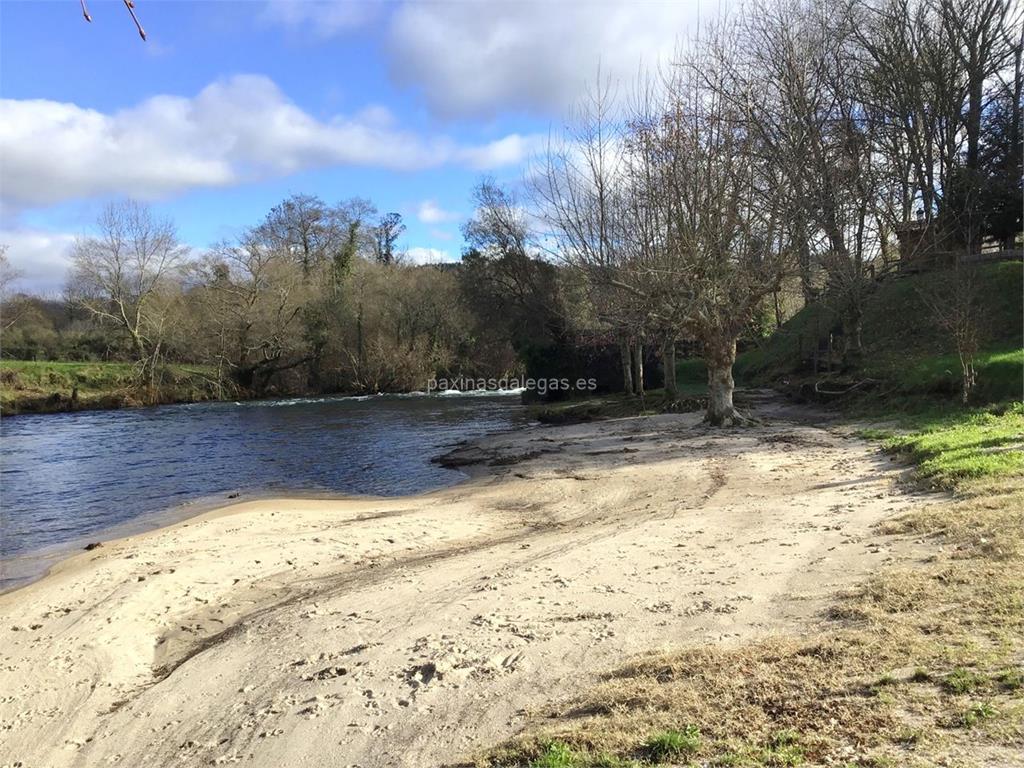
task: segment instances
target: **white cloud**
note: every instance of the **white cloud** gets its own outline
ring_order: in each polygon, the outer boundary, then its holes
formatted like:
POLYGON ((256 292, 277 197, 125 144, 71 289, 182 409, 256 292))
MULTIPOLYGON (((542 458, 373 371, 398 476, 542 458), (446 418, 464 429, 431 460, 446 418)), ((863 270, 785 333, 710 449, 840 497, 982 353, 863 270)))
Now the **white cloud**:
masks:
POLYGON ((129 109, 109 114, 67 103, 44 100, 0 100, 0 154, 3 179, 0 201, 13 208, 48 205, 71 199, 125 194, 149 200, 195 187, 216 187, 291 173, 308 168, 336 166, 367 166, 409 171, 458 164, 481 170, 520 162, 536 139, 515 134, 483 145, 462 145, 446 136, 423 136, 396 128, 392 114, 376 105, 354 116, 318 120, 292 103, 268 77, 242 74, 214 82, 192 98, 164 95, 154 96, 129 109))
POLYGON ((456 260, 449 251, 441 249, 426 247, 411 247, 405 253, 406 257, 412 262, 416 264, 433 264, 451 262, 456 260))
POLYGON ((459 214, 454 212, 444 210, 435 200, 425 200, 419 206, 416 214, 419 221, 426 224, 439 224, 456 220, 459 218, 459 214))
POLYGON ((600 66, 601 76, 619 82, 624 90, 638 76, 641 67, 654 68, 669 61, 679 41, 693 31, 700 12, 714 16, 722 2, 699 4, 699 0, 570 0, 562 2, 513 2, 496 0, 470 3, 403 3, 391 13, 388 45, 392 74, 402 83, 420 88, 434 111, 450 117, 492 115, 512 109, 559 114, 577 101, 584 88, 594 83, 600 66))
POLYGON ((382 3, 368 0, 269 0, 265 4, 259 18, 266 24, 281 24, 291 27, 309 27, 320 37, 329 37, 359 28, 376 18, 382 8, 382 3))
POLYGON ((0 230, 0 244, 8 245, 7 256, 10 263, 21 277, 12 285, 12 290, 43 295, 57 295, 63 288, 70 263, 69 251, 76 238, 74 234, 49 232, 29 229, 0 230))
POLYGON ((654 70, 670 61, 679 43, 695 32, 699 21, 717 16, 733 0, 553 0, 518 2, 507 0, 476 0, 472 2, 425 2, 402 0, 386 3, 353 0, 268 0, 263 16, 290 27, 309 29, 320 39, 350 33, 352 29, 382 18, 391 73, 399 83, 421 89, 433 112, 447 117, 494 116, 504 111, 519 110, 558 115, 577 102, 584 88, 594 83, 600 66, 601 76, 619 82, 624 92, 643 68, 654 70))
POLYGON ((512 134, 479 147, 468 147, 461 150, 460 157, 465 164, 477 170, 484 170, 516 164, 542 151, 546 145, 547 137, 542 135, 529 135, 512 134))

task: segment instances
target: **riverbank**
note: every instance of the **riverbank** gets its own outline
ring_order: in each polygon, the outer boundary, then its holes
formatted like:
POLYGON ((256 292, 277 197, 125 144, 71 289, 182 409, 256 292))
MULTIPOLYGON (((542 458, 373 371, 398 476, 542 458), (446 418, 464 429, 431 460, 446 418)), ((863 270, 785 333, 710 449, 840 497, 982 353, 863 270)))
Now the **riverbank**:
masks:
POLYGON ((516 396, 380 396, 368 397, 294 398, 240 402, 217 402, 64 414, 19 416, 3 423, 0 453, 4 532, 0 541, 0 591, 41 573, 65 548, 102 539, 136 533, 194 514, 207 505, 222 506, 237 498, 300 496, 333 497, 362 494, 393 496, 420 493, 461 482, 465 475, 430 462, 460 441, 514 428, 526 418, 516 396))
POLYGON ((466 484, 420 496, 339 501, 269 500, 234 505, 152 533, 106 543, 60 564, 44 580, 0 597, 3 626, 0 715, 5 731, 0 763, 56 766, 122 764, 206 765, 242 761, 252 765, 436 765, 468 758, 526 724, 532 711, 569 695, 635 653, 682 642, 734 643, 787 631, 812 631, 829 596, 890 562, 919 556, 905 539, 875 543, 871 527, 923 502, 896 484, 902 470, 868 444, 843 432, 807 424, 804 411, 763 406, 766 425, 743 431, 708 430, 694 413, 618 420, 559 428, 530 428, 483 440, 476 449, 477 477, 466 484))
POLYGON ((470 390, 461 393, 451 390, 429 392, 401 390, 381 392, 269 392, 257 395, 244 391, 235 384, 219 378, 215 369, 208 366, 169 363, 161 368, 160 383, 152 390, 143 390, 136 383, 135 367, 131 363, 111 362, 24 361, 0 360, 0 416, 106 410, 208 402, 240 402, 327 398, 364 398, 385 395, 413 395, 480 396, 518 394, 523 390, 470 390))
POLYGON ((84 362, 0 360, 0 415, 5 416, 34 413, 55 413, 84 410, 106 410, 167 404, 201 402, 227 398, 236 399, 240 394, 235 388, 226 386, 217 379, 215 370, 205 366, 174 364, 162 366, 159 384, 150 392, 137 387, 135 367, 131 363, 115 362, 84 362))

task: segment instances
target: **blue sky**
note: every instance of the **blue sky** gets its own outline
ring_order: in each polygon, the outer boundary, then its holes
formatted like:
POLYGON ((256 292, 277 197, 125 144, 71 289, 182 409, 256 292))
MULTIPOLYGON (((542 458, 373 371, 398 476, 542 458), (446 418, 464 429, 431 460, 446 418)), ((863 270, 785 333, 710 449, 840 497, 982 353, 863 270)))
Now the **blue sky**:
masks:
POLYGON ((625 82, 667 57, 698 14, 696 3, 601 0, 530 2, 467 0, 425 3, 376 0, 244 0, 200 2, 137 0, 137 12, 149 39, 141 41, 122 2, 88 2, 93 21, 86 24, 75 0, 1 0, 0 7, 0 237, 30 290, 55 291, 62 281, 68 243, 88 228, 105 200, 130 196, 150 201, 160 213, 174 217, 183 240, 200 249, 259 220, 270 207, 291 193, 310 193, 332 201, 354 196, 370 198, 382 211, 400 211, 408 226, 403 245, 417 258, 457 258, 462 248, 458 224, 470 214, 469 192, 483 173, 517 184, 527 164, 597 72, 625 82))

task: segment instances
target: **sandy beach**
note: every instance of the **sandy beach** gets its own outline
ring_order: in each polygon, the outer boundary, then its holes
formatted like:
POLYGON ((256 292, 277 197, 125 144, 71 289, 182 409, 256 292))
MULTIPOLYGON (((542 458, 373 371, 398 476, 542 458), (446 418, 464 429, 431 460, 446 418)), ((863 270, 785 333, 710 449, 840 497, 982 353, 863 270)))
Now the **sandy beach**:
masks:
POLYGON ((910 557, 891 536, 881 545, 871 526, 921 501, 897 485, 901 470, 874 447, 838 429, 815 425, 796 409, 762 407, 763 426, 725 431, 706 428, 697 414, 667 415, 561 427, 533 427, 485 439, 453 457, 474 467, 471 481, 415 497, 329 501, 281 499, 242 503, 80 553, 35 583, 0 597, 0 766, 38 768, 73 766, 198 766, 240 763, 255 766, 429 766, 457 764, 528 724, 545 707, 570 697, 602 672, 642 652, 697 643, 729 643, 777 633, 813 634, 826 598, 896 558, 910 557))

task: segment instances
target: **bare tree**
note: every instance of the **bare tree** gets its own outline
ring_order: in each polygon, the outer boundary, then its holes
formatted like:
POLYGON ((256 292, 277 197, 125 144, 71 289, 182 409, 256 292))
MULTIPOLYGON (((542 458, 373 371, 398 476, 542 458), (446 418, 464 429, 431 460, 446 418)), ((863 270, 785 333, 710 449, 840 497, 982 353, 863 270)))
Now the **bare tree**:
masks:
POLYGON ((302 311, 307 302, 317 291, 307 280, 301 261, 296 261, 289 250, 282 250, 275 241, 266 239, 264 229, 258 227, 243 233, 234 243, 223 243, 215 247, 201 268, 201 282, 216 340, 214 351, 218 365, 224 368, 246 390, 259 393, 264 391, 274 375, 304 364, 310 359, 305 338, 302 311))
POLYGON ((743 79, 734 78, 728 63, 736 59, 733 30, 725 26, 711 32, 706 43, 679 67, 670 83, 670 99, 658 127, 664 167, 665 243, 666 262, 685 288, 676 299, 683 329, 701 344, 708 371, 709 402, 705 420, 714 425, 730 425, 744 420, 733 405, 734 382, 732 375, 738 337, 746 330, 764 298, 777 289, 788 270, 791 250, 780 220, 787 183, 767 160, 758 134, 750 128, 752 95, 743 79))
POLYGON ((592 313, 598 325, 608 329, 619 342, 625 392, 644 396, 644 344, 650 336, 675 336, 675 329, 665 329, 666 322, 657 322, 658 273, 647 268, 650 254, 644 215, 652 209, 641 201, 639 181, 629 164, 629 145, 632 137, 624 117, 613 110, 615 100, 612 86, 599 78, 595 86, 590 89, 567 124, 563 135, 549 142, 542 170, 534 179, 533 193, 542 217, 550 227, 556 257, 583 276, 592 313))
POLYGON ((975 359, 980 346, 985 312, 981 285, 976 266, 957 263, 952 269, 932 275, 929 282, 922 283, 918 290, 918 294, 927 307, 935 324, 951 341, 960 362, 961 374, 961 403, 967 405, 977 382, 975 359))
POLYGON ((466 281, 474 283, 472 293, 487 297, 488 306, 477 309, 493 323, 507 325, 515 341, 524 341, 530 336, 546 331, 539 326, 543 319, 555 317, 559 314, 552 266, 542 261, 534 244, 528 216, 514 193, 498 184, 491 178, 483 178, 473 191, 474 216, 462 225, 462 233, 471 249, 463 258, 466 281))
POLYGON ((0 329, 6 330, 14 325, 22 315, 20 304, 11 293, 11 285, 21 277, 21 273, 10 264, 7 255, 8 246, 0 243, 0 329))
POLYGON ((992 102, 1005 87, 1001 75, 1014 64, 1021 14, 1012 0, 883 0, 863 5, 855 27, 859 55, 865 64, 862 81, 864 105, 879 126, 875 148, 888 162, 888 171, 903 190, 899 221, 911 221, 913 212, 930 231, 930 240, 944 250, 964 247, 975 251, 981 243, 983 214, 979 207, 983 181, 980 175, 983 119, 992 102))
POLYGON ((347 247, 353 234, 351 225, 355 222, 357 229, 376 211, 370 203, 357 198, 331 206, 316 196, 297 194, 288 198, 273 208, 253 233, 281 255, 288 255, 301 266, 305 276, 312 277, 325 267, 331 265, 341 255, 351 256, 347 247))
MULTIPOLYGON (((708 422, 719 426, 743 420, 734 407, 732 370, 738 337, 745 332, 765 297, 778 289, 788 264, 789 242, 781 225, 782 202, 788 184, 766 157, 766 146, 752 126, 753 83, 734 75, 736 52, 727 41, 735 30, 723 28, 697 46, 693 58, 682 62, 658 88, 641 90, 629 121, 616 123, 608 109, 607 90, 597 89, 583 106, 564 143, 549 152, 539 188, 542 210, 558 236, 560 257, 587 275, 602 320, 633 335, 632 370, 638 393, 642 393, 643 339, 654 338, 660 342, 666 369, 674 368, 674 345, 678 336, 699 340, 709 372, 708 422)), ((674 390, 671 370, 667 370, 666 389, 674 390)))
POLYGON ((179 288, 175 279, 189 252, 179 241, 173 221, 155 218, 148 206, 134 201, 107 204, 97 222, 99 235, 78 238, 72 250, 72 266, 69 285, 69 296, 98 320, 121 329, 129 338, 139 368, 140 380, 151 387, 156 383, 157 365, 160 359, 171 304, 176 300, 179 288))

